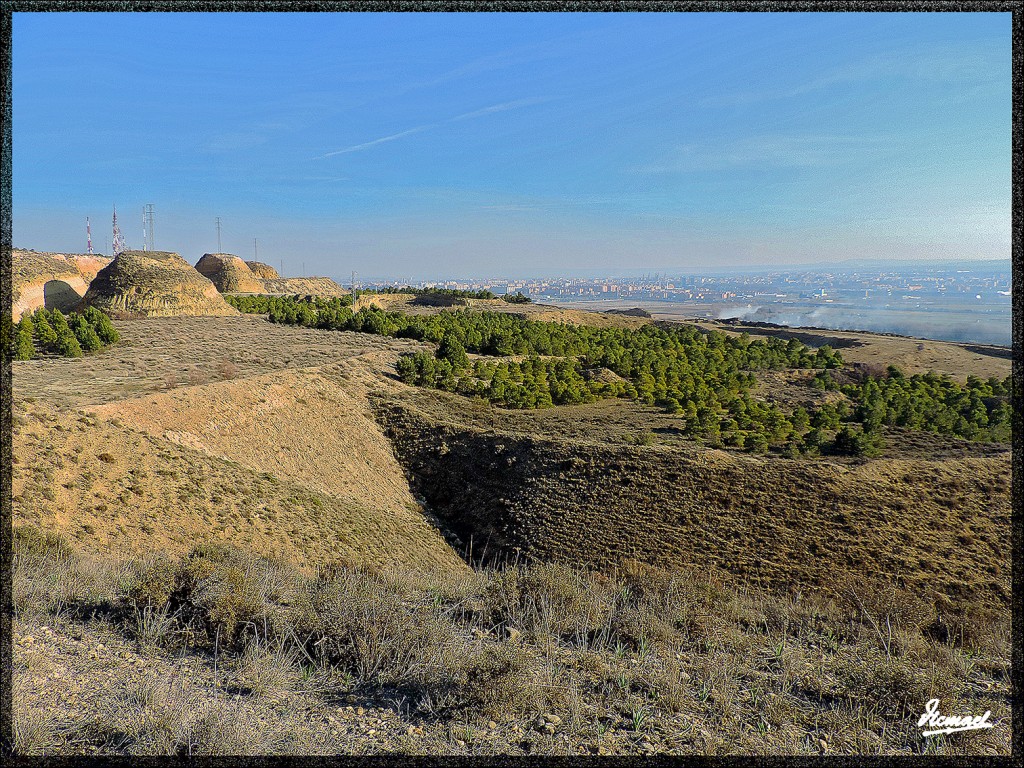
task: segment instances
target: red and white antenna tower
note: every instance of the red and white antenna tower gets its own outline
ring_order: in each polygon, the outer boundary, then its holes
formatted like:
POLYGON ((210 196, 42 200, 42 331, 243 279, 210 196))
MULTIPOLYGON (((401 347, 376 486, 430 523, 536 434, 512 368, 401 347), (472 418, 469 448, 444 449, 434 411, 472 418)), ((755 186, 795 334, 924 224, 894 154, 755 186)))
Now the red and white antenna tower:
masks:
POLYGON ((116 209, 116 204, 113 209, 112 232, 112 254, 115 258, 121 253, 127 249, 124 239, 119 229, 117 222, 116 209))
POLYGON ((87 251, 89 255, 93 254, 93 251, 91 239, 91 226, 89 217, 87 217, 87 251))

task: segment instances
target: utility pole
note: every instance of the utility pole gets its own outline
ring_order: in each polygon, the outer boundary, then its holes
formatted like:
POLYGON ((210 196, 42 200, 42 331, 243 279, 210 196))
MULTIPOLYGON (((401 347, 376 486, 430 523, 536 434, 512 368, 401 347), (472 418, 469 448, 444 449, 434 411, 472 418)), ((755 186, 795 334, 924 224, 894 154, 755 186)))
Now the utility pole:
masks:
POLYGON ((216 216, 215 223, 216 221, 217 237, 218 249, 218 253, 222 253, 221 234, 221 218, 216 216))
POLYGON ((353 270, 351 274, 351 278, 350 289, 353 299, 355 299, 356 295, 356 272, 353 270))

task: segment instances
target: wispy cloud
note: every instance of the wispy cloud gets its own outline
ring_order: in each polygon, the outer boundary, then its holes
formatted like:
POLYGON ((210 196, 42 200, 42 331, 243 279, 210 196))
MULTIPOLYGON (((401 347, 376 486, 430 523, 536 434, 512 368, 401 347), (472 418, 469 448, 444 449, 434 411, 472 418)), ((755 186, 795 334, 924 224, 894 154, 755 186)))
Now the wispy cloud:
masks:
POLYGON ((550 101, 551 97, 531 97, 497 104, 457 115, 453 117, 433 123, 418 126, 393 134, 323 154, 317 159, 322 159, 337 155, 361 151, 411 135, 460 121, 475 119, 489 115, 513 110, 535 105, 550 101))
POLYGON ((416 127, 390 135, 327 153, 321 156, 323 158, 331 157, 336 155, 360 151, 385 143, 393 141, 437 126, 439 124, 429 124, 416 127))
POLYGON ((836 165, 847 161, 855 154, 859 156, 866 152, 877 153, 893 148, 893 139, 886 137, 867 137, 802 135, 798 136, 757 136, 724 143, 698 143, 682 145, 661 161, 632 169, 633 173, 656 174, 767 168, 793 168, 836 165))
POLYGON ((462 114, 443 122, 453 122, 485 116, 491 114, 508 111, 551 101, 551 97, 534 97, 524 99, 516 100, 494 105, 462 114))
POLYGON ((992 48, 977 49, 961 45, 948 45, 943 47, 878 55, 824 72, 813 78, 792 87, 722 94, 704 99, 700 106, 711 107, 742 106, 760 102, 797 97, 835 87, 873 80, 900 79, 964 84, 988 82, 1009 63, 1008 53, 992 48))

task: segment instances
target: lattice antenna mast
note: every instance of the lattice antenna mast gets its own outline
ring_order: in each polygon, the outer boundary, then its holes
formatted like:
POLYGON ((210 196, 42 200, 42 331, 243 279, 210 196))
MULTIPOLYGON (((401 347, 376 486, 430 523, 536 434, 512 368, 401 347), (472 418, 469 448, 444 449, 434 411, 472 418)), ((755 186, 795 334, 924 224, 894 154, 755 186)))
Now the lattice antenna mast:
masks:
POLYGON ((216 217, 217 238, 218 246, 218 253, 222 253, 221 234, 221 221, 220 217, 216 217))
POLYGON ((112 232, 112 254, 115 258, 128 248, 118 226, 116 212, 116 204, 113 209, 112 232))
POLYGON ((89 255, 93 254, 93 249, 91 239, 91 225, 89 217, 87 217, 87 251, 89 255))
POLYGON ((154 208, 153 204, 147 204, 144 209, 144 238, 145 244, 144 249, 150 251, 154 251, 154 208))

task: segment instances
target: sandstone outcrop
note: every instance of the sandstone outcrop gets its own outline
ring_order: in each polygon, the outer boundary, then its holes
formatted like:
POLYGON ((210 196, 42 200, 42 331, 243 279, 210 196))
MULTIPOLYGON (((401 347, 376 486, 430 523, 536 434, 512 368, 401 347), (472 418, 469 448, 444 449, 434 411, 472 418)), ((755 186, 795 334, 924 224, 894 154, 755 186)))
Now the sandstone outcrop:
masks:
POLYGON ((91 305, 109 313, 135 314, 149 316, 203 315, 234 315, 238 312, 226 303, 213 283, 201 274, 176 253, 155 251, 127 251, 122 253, 96 275, 82 301, 83 305, 91 305))
POLYGON ((271 265, 258 261, 247 261, 245 262, 255 277, 262 279, 276 279, 280 278, 279 273, 271 265))
POLYGON ((252 272, 247 263, 237 256, 223 253, 207 253, 202 256, 195 266, 196 270, 211 281, 221 293, 263 293, 263 285, 261 280, 252 272))
POLYGON ((287 278, 267 279, 262 281, 263 285, 261 293, 294 295, 296 294, 329 297, 348 295, 349 291, 328 277, 309 277, 307 278, 287 278))
POLYGON ((89 254, 46 253, 20 249, 12 249, 12 318, 16 323, 24 313, 30 313, 41 307, 60 310, 65 312, 73 310, 87 290, 90 283, 98 272, 112 260, 106 257, 89 254))

